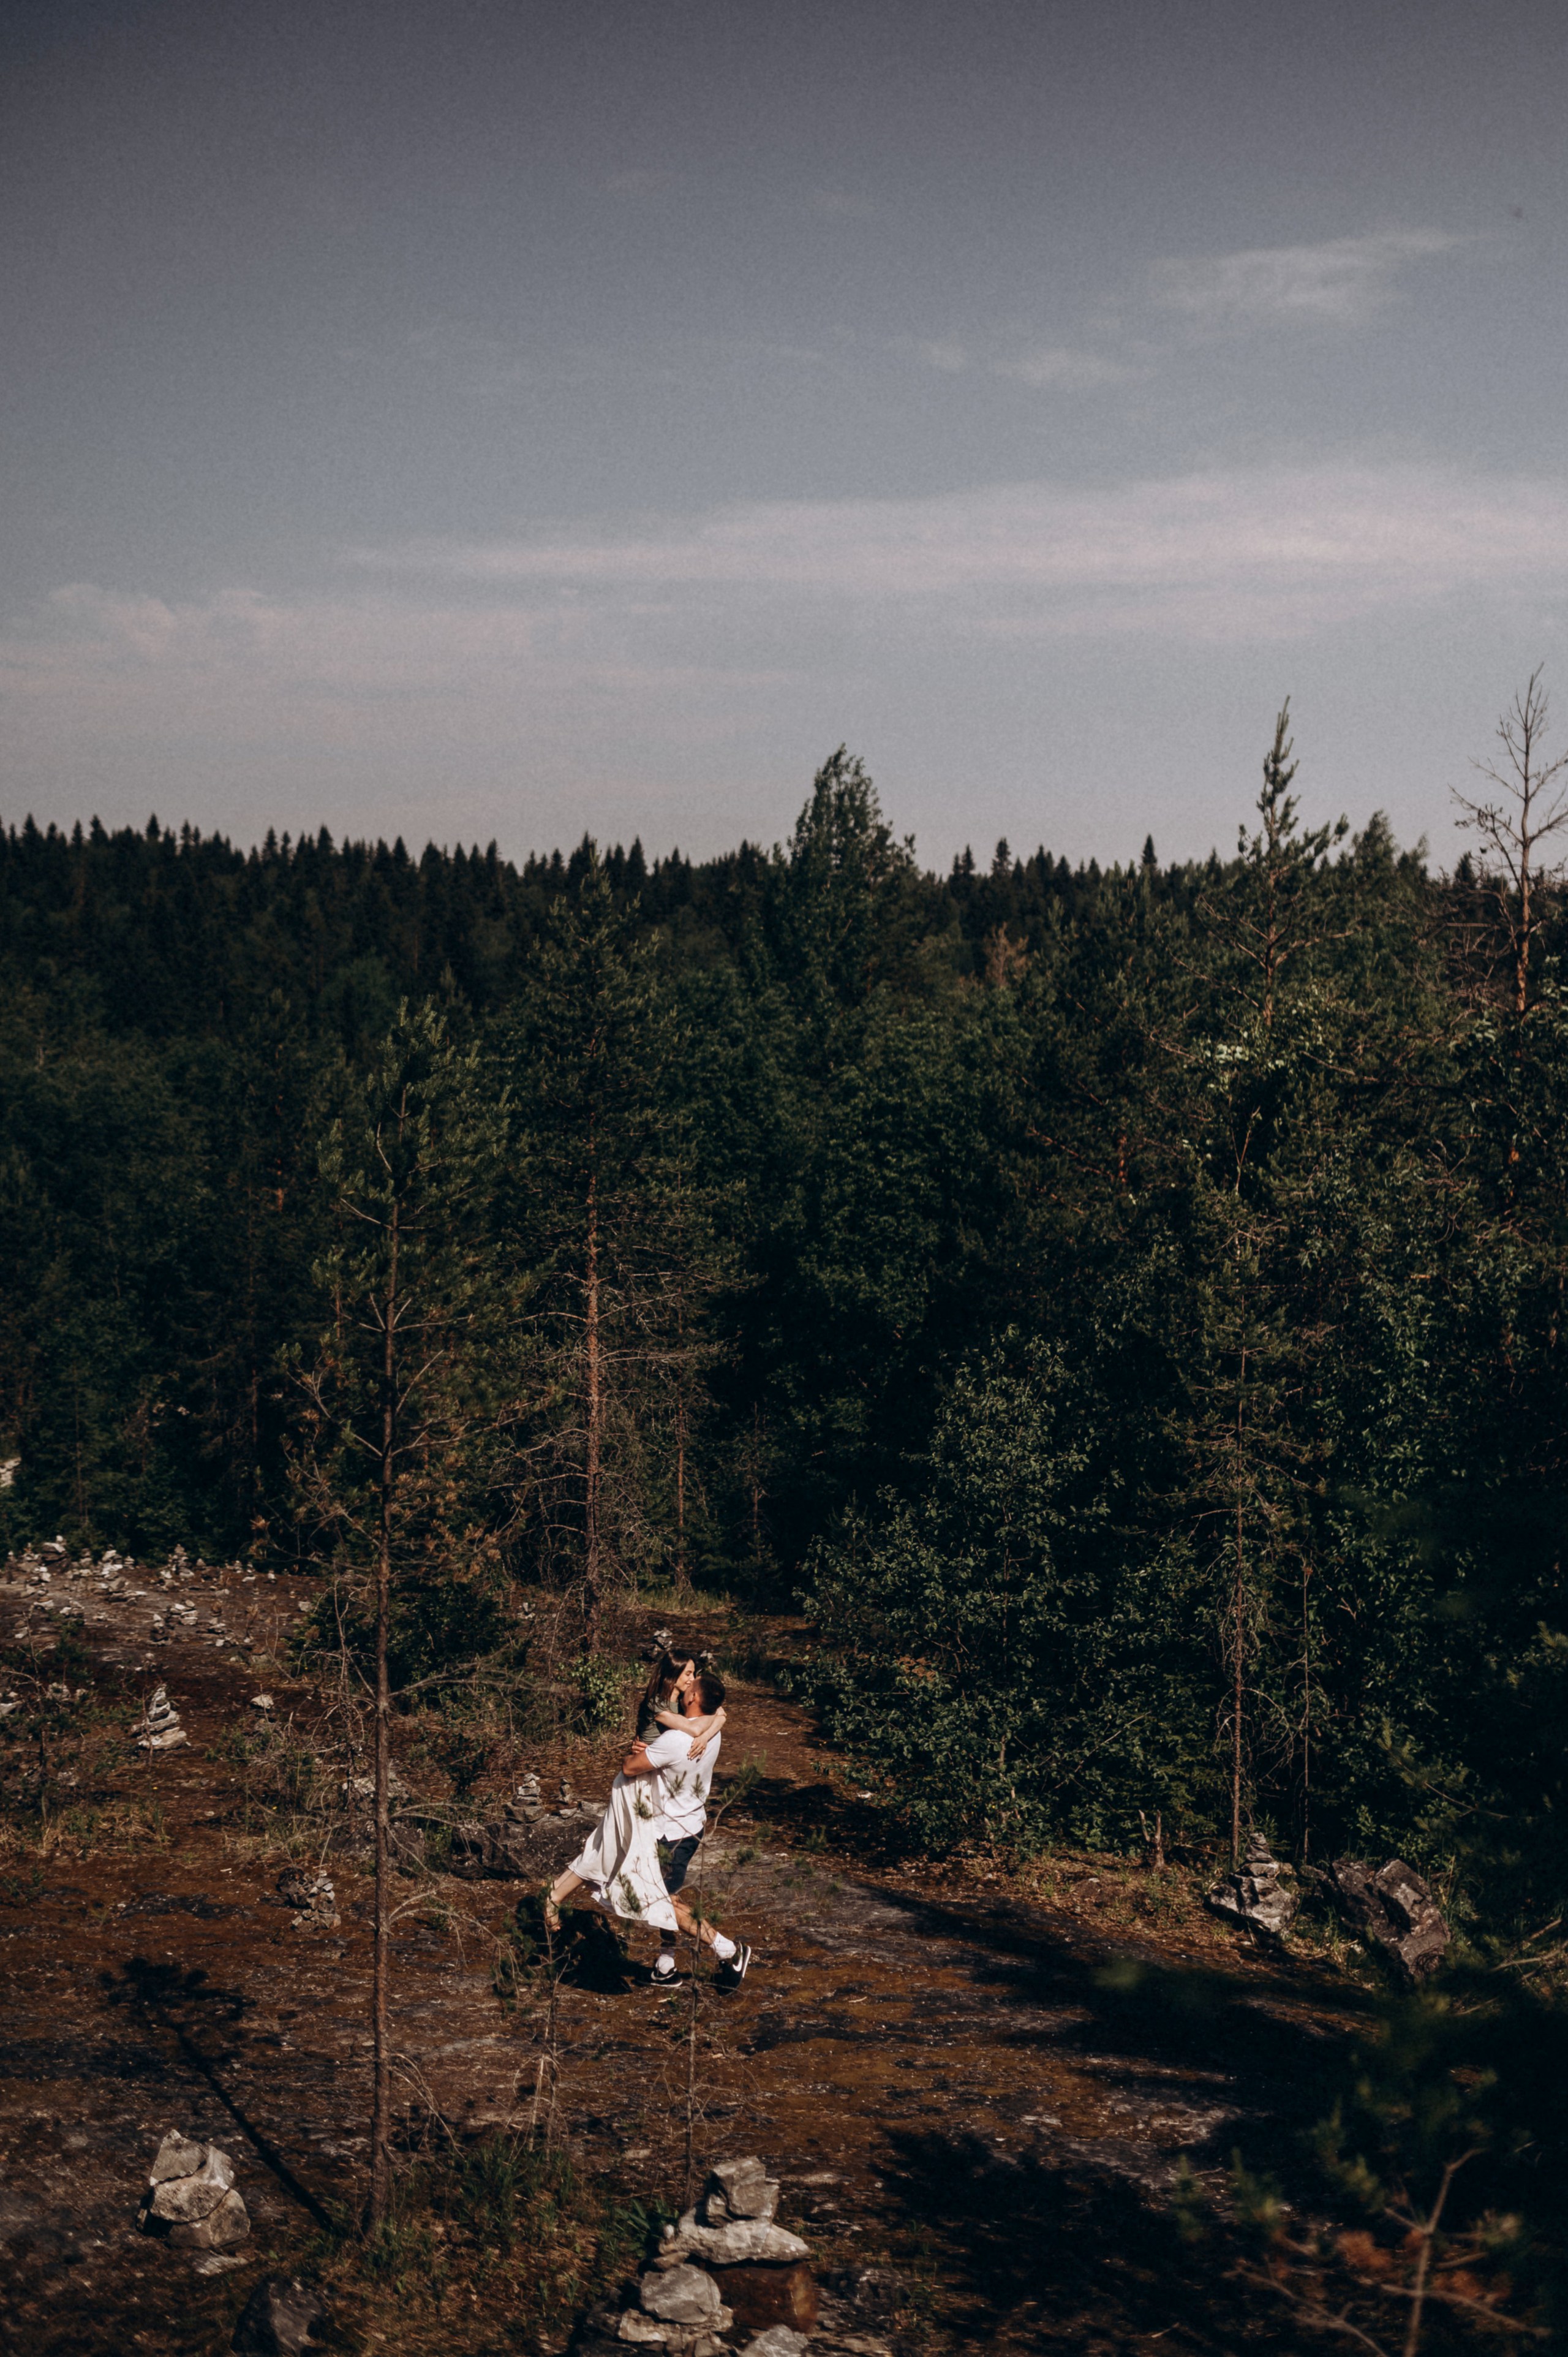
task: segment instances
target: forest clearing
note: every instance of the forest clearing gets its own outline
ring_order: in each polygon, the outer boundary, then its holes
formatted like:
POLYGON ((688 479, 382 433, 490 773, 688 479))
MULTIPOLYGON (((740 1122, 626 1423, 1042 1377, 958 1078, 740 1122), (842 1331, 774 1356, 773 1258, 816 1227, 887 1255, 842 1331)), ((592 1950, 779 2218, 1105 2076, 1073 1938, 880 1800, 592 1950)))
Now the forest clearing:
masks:
MULTIPOLYGON (((400 2192, 390 2228, 368 2255, 358 2236, 370 2108, 369 1966, 374 1883, 347 1781, 331 1686, 291 1674, 288 1640, 310 1590, 231 1570, 190 1578, 204 1620, 149 1647, 156 1592, 94 1612, 84 1672, 91 1700, 62 1743, 62 1808, 39 1844, 9 1843, 0 1889, 8 1998, 0 2068, 8 2332, 27 2352, 218 2351, 263 2268, 319 2284, 329 2319, 309 2345, 361 2352, 559 2350, 713 2159, 739 2147, 766 2153, 826 2297, 812 2348, 853 2356, 1058 2344, 1088 2352, 1308 2346, 1328 2315, 1379 2326, 1410 2271, 1400 2234, 1344 2227, 1309 2153, 1355 2040, 1375 2027, 1386 1982, 1326 1916, 1288 1945, 1232 1929, 1201 1905, 1213 1864, 1060 1852, 1024 1868, 987 1847, 944 1862, 899 1860, 808 1714, 762 1683, 731 1680, 737 1797, 709 1843, 704 1901, 716 1921, 746 1927, 759 1959, 740 1991, 650 1988, 650 1933, 612 1941, 557 1978, 525 1953, 531 1889, 423 1868, 400 1881, 392 2014, 400 2192), (169 2128, 220 2144, 234 2162, 252 2230, 216 2267, 134 2231, 147 2162, 169 2128), (138 1758, 126 1737, 156 1674, 188 1740, 138 1758), (331 1914, 278 1889, 327 1865, 331 1914), (1303 2206, 1283 2244, 1281 2202, 1303 2206)), ((456 1803, 417 1719, 396 1755, 404 1796, 433 1822, 493 1813, 520 1773, 602 1792, 614 1756, 583 1737, 493 1750, 456 1803)), ((1462 2301, 1478 2298, 1492 2336, 1509 2323, 1507 2275, 1461 2244, 1434 2274, 1425 2346, 1468 2346, 1462 2301)), ((746 1624, 713 1602, 675 1633, 693 1648, 789 1646, 800 1624, 746 1624)), ((27 1593, 13 1577, 0 1609, 25 1616, 27 1593)))
POLYGON ((5 1086, 4 1472, 7 2209, 24 2349, 160 2346, 273 2348, 242 2279, 325 2303, 309 2346, 715 2352, 754 2345, 701 2267, 660 2299, 662 2230, 729 2278, 811 2252, 756 2356, 907 2357, 969 2346, 1452 2348, 1550 2341, 1563 2300, 1563 1488, 1564 1006, 1545 838, 1564 821, 1536 680, 1503 720, 1498 803, 1466 805, 1486 855, 1441 877, 1372 823, 1304 828, 1284 711, 1233 861, 1071 871, 1045 852, 924 876, 847 753, 823 765, 789 845, 695 866, 583 845, 569 863, 277 843, 248 856, 186 834, 0 836, 5 1086), (644 1805, 634 1740, 681 1730, 703 1677, 733 1691, 689 1902, 721 1963, 659 1987, 630 1868, 587 1867, 607 1798, 663 1911, 677 1783, 644 1805), (552 1927, 550 1878, 598 1893, 552 1927), (719 2162, 772 2209, 732 2217, 719 2162))

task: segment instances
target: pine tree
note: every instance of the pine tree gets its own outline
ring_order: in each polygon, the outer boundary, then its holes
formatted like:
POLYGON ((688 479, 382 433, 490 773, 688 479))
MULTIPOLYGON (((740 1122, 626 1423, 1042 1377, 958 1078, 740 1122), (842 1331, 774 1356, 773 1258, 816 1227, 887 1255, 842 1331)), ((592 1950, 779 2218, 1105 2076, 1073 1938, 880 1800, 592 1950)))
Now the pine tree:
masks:
POLYGON ((485 1476, 474 1455, 489 1423, 487 1393, 497 1305, 485 1249, 489 1206, 502 1140, 504 1108, 482 1084, 478 1051, 456 1047, 439 1011, 429 1003, 401 1010, 350 1111, 332 1126, 322 1158, 337 1222, 337 1238, 316 1272, 332 1318, 313 1363, 295 1362, 307 1409, 294 1469, 300 1509, 322 1559, 371 1589, 374 1777, 375 1924, 372 1993, 373 2085, 367 2233, 385 2222, 391 2186, 391 1745, 393 1696, 388 1653, 396 1593, 412 1583, 450 1572, 473 1542, 467 1512, 485 1476))

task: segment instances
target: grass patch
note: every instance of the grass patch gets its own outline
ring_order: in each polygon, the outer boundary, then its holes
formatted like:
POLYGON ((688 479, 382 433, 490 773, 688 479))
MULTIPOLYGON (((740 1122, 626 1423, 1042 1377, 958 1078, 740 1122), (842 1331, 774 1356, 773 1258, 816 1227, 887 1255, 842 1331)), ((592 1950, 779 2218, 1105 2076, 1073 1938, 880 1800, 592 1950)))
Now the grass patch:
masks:
POLYGON ((462 2150, 418 2159, 398 2173, 388 2220, 372 2238, 361 2242, 351 2219, 343 2215, 306 2255, 340 2332, 358 2341, 377 2333, 399 2352, 519 2352, 529 2357, 558 2346, 581 2309, 617 2288, 639 2263, 658 2221, 638 2202, 613 2198, 581 2176, 565 2155, 543 2152, 500 2133, 462 2150))

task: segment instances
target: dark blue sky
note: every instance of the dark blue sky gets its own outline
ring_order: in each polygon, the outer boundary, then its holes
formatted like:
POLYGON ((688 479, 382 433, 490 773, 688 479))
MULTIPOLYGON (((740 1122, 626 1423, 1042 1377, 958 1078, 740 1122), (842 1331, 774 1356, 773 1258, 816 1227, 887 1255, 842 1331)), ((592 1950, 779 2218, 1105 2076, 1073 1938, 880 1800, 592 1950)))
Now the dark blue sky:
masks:
POLYGON ((786 831, 818 760, 847 738, 929 858, 1005 834, 1077 856, 1205 850, 1244 814, 1279 698, 1294 694, 1307 806, 1363 820, 1375 806, 1451 856, 1445 794, 1520 677, 1559 658, 1568 562, 1563 297, 1565 17, 1547 5, 520 5, 489 0, 16 6, 6 12, 0 121, 6 568, 0 619, 0 814, 184 819, 255 837, 268 826, 489 839, 514 853, 594 832, 701 850, 786 831))

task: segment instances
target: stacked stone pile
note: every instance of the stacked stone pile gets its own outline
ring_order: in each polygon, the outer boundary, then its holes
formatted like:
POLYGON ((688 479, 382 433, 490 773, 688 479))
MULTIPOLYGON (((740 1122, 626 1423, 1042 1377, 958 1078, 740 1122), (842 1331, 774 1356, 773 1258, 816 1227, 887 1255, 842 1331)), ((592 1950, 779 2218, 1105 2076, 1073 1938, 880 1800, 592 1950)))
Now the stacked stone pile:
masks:
POLYGON ((295 1928, 308 1924, 334 1928, 340 1922, 333 1883, 324 1872, 310 1873, 298 1866, 291 1866, 282 1870, 275 1886, 278 1897, 285 1905, 297 1910, 292 1918, 295 1928))
POLYGON ((537 1879, 560 1871, 579 1852, 602 1814, 602 1808, 582 1801, 565 1778, 561 1779, 553 1804, 546 1804, 537 1775, 530 1774, 520 1785, 497 1819, 459 1824, 452 1832, 450 1872, 464 1878, 537 1879))
POLYGON ((232 2164, 223 2151, 170 2130, 163 2139, 155 2158, 137 2222, 142 2232, 161 2235, 177 2247, 202 2251, 220 2249, 244 2240, 250 2233, 250 2219, 236 2186, 232 2164))
POLYGON ((1266 1839, 1254 1832, 1246 1842, 1240 1868, 1222 1878, 1208 1894, 1206 1903, 1214 1911, 1274 1937, 1282 1935, 1294 1920, 1300 1903, 1296 1893, 1281 1880, 1282 1874, 1291 1871, 1274 1860, 1266 1839))
POLYGON ((167 1696, 166 1688, 160 1684, 156 1690, 134 1732, 137 1749, 150 1752, 167 1750, 188 1743, 188 1737, 167 1696))
POLYGON ((716 2164, 698 2203, 665 2232, 660 2248, 637 2286, 635 2304, 593 2310, 577 2342, 578 2357, 625 2357, 628 2347, 663 2350, 674 2357, 716 2357, 734 2350, 743 2357, 800 2357, 819 2312, 808 2244, 776 2223, 779 2190, 758 2157, 747 2156, 716 2164))

